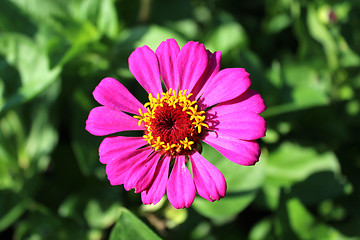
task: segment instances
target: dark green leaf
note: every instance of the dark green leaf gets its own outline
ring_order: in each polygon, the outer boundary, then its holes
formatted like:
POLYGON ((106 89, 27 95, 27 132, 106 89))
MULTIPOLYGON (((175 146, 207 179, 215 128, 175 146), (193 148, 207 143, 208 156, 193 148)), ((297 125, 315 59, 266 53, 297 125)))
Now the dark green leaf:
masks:
POLYGON ((127 209, 123 208, 121 211, 119 219, 116 224, 112 230, 110 237, 110 240, 125 240, 129 239, 138 240, 159 240, 160 238, 148 227, 139 219, 133 214, 129 211, 127 209))

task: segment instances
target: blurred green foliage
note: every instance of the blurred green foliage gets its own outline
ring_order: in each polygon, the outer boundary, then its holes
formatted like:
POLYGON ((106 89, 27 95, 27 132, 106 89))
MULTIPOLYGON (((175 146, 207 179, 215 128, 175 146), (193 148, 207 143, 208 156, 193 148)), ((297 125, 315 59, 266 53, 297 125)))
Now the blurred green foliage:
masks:
POLYGON ((360 2, 356 0, 279 0, 246 1, 216 0, 138 0, 134 1, 116 0, 2 0, 0 10, 0 239, 7 239, 220 239, 248 239, 252 240, 291 239, 360 239, 360 154, 359 150, 360 118, 360 2), (251 75, 254 89, 261 93, 268 107, 263 114, 268 124, 267 136, 261 140, 262 155, 259 163, 252 167, 239 166, 230 162, 208 146, 204 146, 203 155, 223 172, 228 182, 227 197, 213 204, 197 197, 191 209, 175 210, 164 199, 155 206, 142 206, 139 195, 124 191, 122 186, 111 187, 106 178, 104 166, 98 162, 97 151, 101 138, 92 136, 83 129, 90 109, 97 105, 90 94, 102 78, 110 76, 120 80, 141 102, 146 100, 146 93, 136 82, 128 70, 127 59, 136 46, 147 45, 154 49, 166 38, 174 38, 182 45, 190 40, 200 41, 211 51, 223 51, 222 67, 244 67, 251 75))

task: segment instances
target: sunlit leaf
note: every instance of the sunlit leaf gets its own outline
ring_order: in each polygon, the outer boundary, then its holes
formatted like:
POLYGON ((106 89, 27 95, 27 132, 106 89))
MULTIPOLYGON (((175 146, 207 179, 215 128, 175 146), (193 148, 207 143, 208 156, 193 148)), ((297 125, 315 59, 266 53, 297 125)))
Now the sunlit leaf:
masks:
POLYGON ((180 35, 172 31, 172 30, 155 25, 151 25, 150 27, 146 29, 143 36, 138 40, 136 41, 136 45, 137 47, 145 45, 149 46, 154 52, 161 42, 167 40, 165 39, 173 38, 177 41, 180 47, 184 45, 186 42, 180 35))
POLYGON ((207 40, 205 44, 206 48, 213 52, 220 51, 224 54, 228 54, 232 50, 245 47, 247 43, 247 36, 245 31, 241 25, 235 22, 230 22, 230 23, 219 25, 221 26, 217 27, 207 40))
MULTIPOLYGON (((15 93, 11 93, 4 104, 0 108, 0 116, 6 110, 19 104, 24 103, 32 99, 49 87, 59 76, 61 68, 57 67, 50 69, 49 62, 44 50, 30 39, 22 35, 14 34, 4 34, 0 36, 0 54, 4 55, 8 62, 18 70, 20 77, 21 86, 17 89, 15 93)), ((5 82, 9 82, 14 81, 14 79, 4 79, 5 82)), ((5 88, 7 87, 5 83, 5 88)))
POLYGON ((277 105, 274 105, 267 109, 263 114, 265 117, 294 112, 314 107, 328 105, 330 100, 328 94, 330 87, 330 77, 326 74, 321 74, 314 68, 310 64, 288 63, 281 64, 276 62, 273 65, 269 75, 272 82, 279 89, 276 97, 281 103, 277 105))

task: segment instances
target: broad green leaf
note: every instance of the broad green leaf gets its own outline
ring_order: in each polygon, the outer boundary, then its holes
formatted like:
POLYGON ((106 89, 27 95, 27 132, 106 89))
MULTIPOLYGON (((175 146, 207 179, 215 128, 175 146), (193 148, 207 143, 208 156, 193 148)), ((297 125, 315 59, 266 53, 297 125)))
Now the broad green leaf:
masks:
POLYGON ((324 72, 320 72, 309 64, 299 63, 286 63, 282 64, 275 62, 269 72, 270 81, 278 88, 278 93, 276 97, 280 103, 276 103, 279 105, 274 105, 268 108, 262 115, 266 117, 297 111, 314 107, 328 105, 330 101, 328 92, 330 91, 330 76, 324 72))
MULTIPOLYGON (((22 35, 16 34, 4 34, 0 36, 0 54, 4 55, 8 63, 16 68, 20 75, 21 86, 13 93, 7 98, 5 103, 0 106, 0 115, 4 113, 7 110, 19 104, 24 103, 32 99, 38 95, 51 85, 59 76, 61 69, 62 68, 56 67, 50 70, 49 61, 43 48, 34 43, 32 40, 22 35)), ((15 79, 4 79, 9 85, 15 79)))
POLYGON ((266 197, 266 203, 272 208, 276 206, 279 198, 280 188, 285 187, 290 187, 292 184, 301 182, 313 174, 324 171, 331 172, 335 174, 340 174, 340 167, 336 156, 331 152, 318 153, 315 149, 308 147, 303 147, 289 142, 285 142, 278 148, 274 151, 269 153, 269 155, 265 157, 265 172, 266 176, 264 190, 266 197))
POLYGON ((263 164, 261 159, 255 166, 243 166, 235 164, 224 157, 214 149, 207 145, 205 145, 202 153, 204 157, 218 168, 223 174, 227 183, 227 192, 224 198, 214 202, 210 202, 200 197, 197 197, 192 205, 194 209, 203 215, 217 220, 230 218, 243 210, 252 202, 263 182, 264 177, 263 164))
POLYGON ((281 185, 285 186, 294 182, 298 182, 303 180, 312 174, 321 171, 330 171, 336 173, 340 173, 340 168, 339 164, 335 155, 331 152, 318 153, 314 148, 307 147, 303 147, 289 142, 284 142, 278 149, 273 152, 270 152, 268 158, 266 161, 265 172, 268 177, 281 180, 281 185))
POLYGON ((114 6, 114 0, 92 1, 94 0, 72 0, 68 6, 68 10, 75 20, 83 22, 90 21, 96 26, 97 30, 113 38, 117 36, 119 28, 119 23, 116 10, 114 6))
POLYGON ((66 19, 68 19, 69 29, 63 28, 63 33, 70 29, 76 23, 82 23, 78 26, 80 30, 82 27, 89 28, 96 28, 96 30, 113 38, 118 34, 119 26, 119 21, 117 17, 117 13, 114 6, 114 0, 93 1, 91 0, 70 0, 65 2, 61 0, 54 0, 50 1, 44 0, 12 0, 18 7, 29 15, 41 25, 49 25, 55 27, 59 27, 59 24, 66 19), (39 10, 38 6, 41 6, 41 11, 39 10))
POLYGON ((157 240, 161 239, 145 224, 132 213, 124 207, 121 211, 120 216, 116 224, 113 228, 110 235, 110 240, 126 240, 130 239, 135 240, 157 240))
POLYGON ((223 24, 217 27, 205 43, 206 48, 210 50, 211 52, 220 51, 225 55, 234 50, 234 49, 243 48, 246 46, 248 40, 245 31, 241 25, 235 22, 231 22, 229 23, 223 24))

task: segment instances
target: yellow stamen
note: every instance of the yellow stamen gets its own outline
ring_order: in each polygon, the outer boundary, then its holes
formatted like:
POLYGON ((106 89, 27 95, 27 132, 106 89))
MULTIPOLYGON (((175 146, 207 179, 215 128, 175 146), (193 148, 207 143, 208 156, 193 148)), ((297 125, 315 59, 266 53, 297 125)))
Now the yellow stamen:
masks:
MULTIPOLYGON (((185 154, 193 149, 192 145, 194 145, 196 141, 199 141, 200 135, 204 128, 209 128, 208 124, 204 122, 206 118, 205 111, 199 111, 198 108, 197 101, 192 101, 188 99, 193 95, 191 93, 187 95, 187 90, 180 90, 177 94, 175 90, 171 88, 166 92, 159 94, 155 97, 150 93, 148 97, 149 101, 143 106, 148 110, 144 114, 140 108, 139 111, 139 116, 135 115, 134 118, 138 119, 139 126, 144 122, 145 130, 144 138, 155 151, 161 151, 161 153, 165 153, 170 155, 185 154), (164 111, 174 111, 179 113, 179 109, 186 114, 185 117, 185 122, 188 122, 185 130, 185 138, 183 139, 178 139, 175 137, 168 143, 166 139, 171 138, 168 136, 164 136, 163 132, 157 132, 158 126, 156 126, 156 121, 159 115, 155 115, 159 111, 164 111), (171 106, 174 110, 167 108, 171 106)), ((178 136, 183 136, 184 132, 183 132, 178 136)), ((176 132, 171 134, 176 135, 176 132)), ((180 114, 183 118, 185 116, 180 114)))

